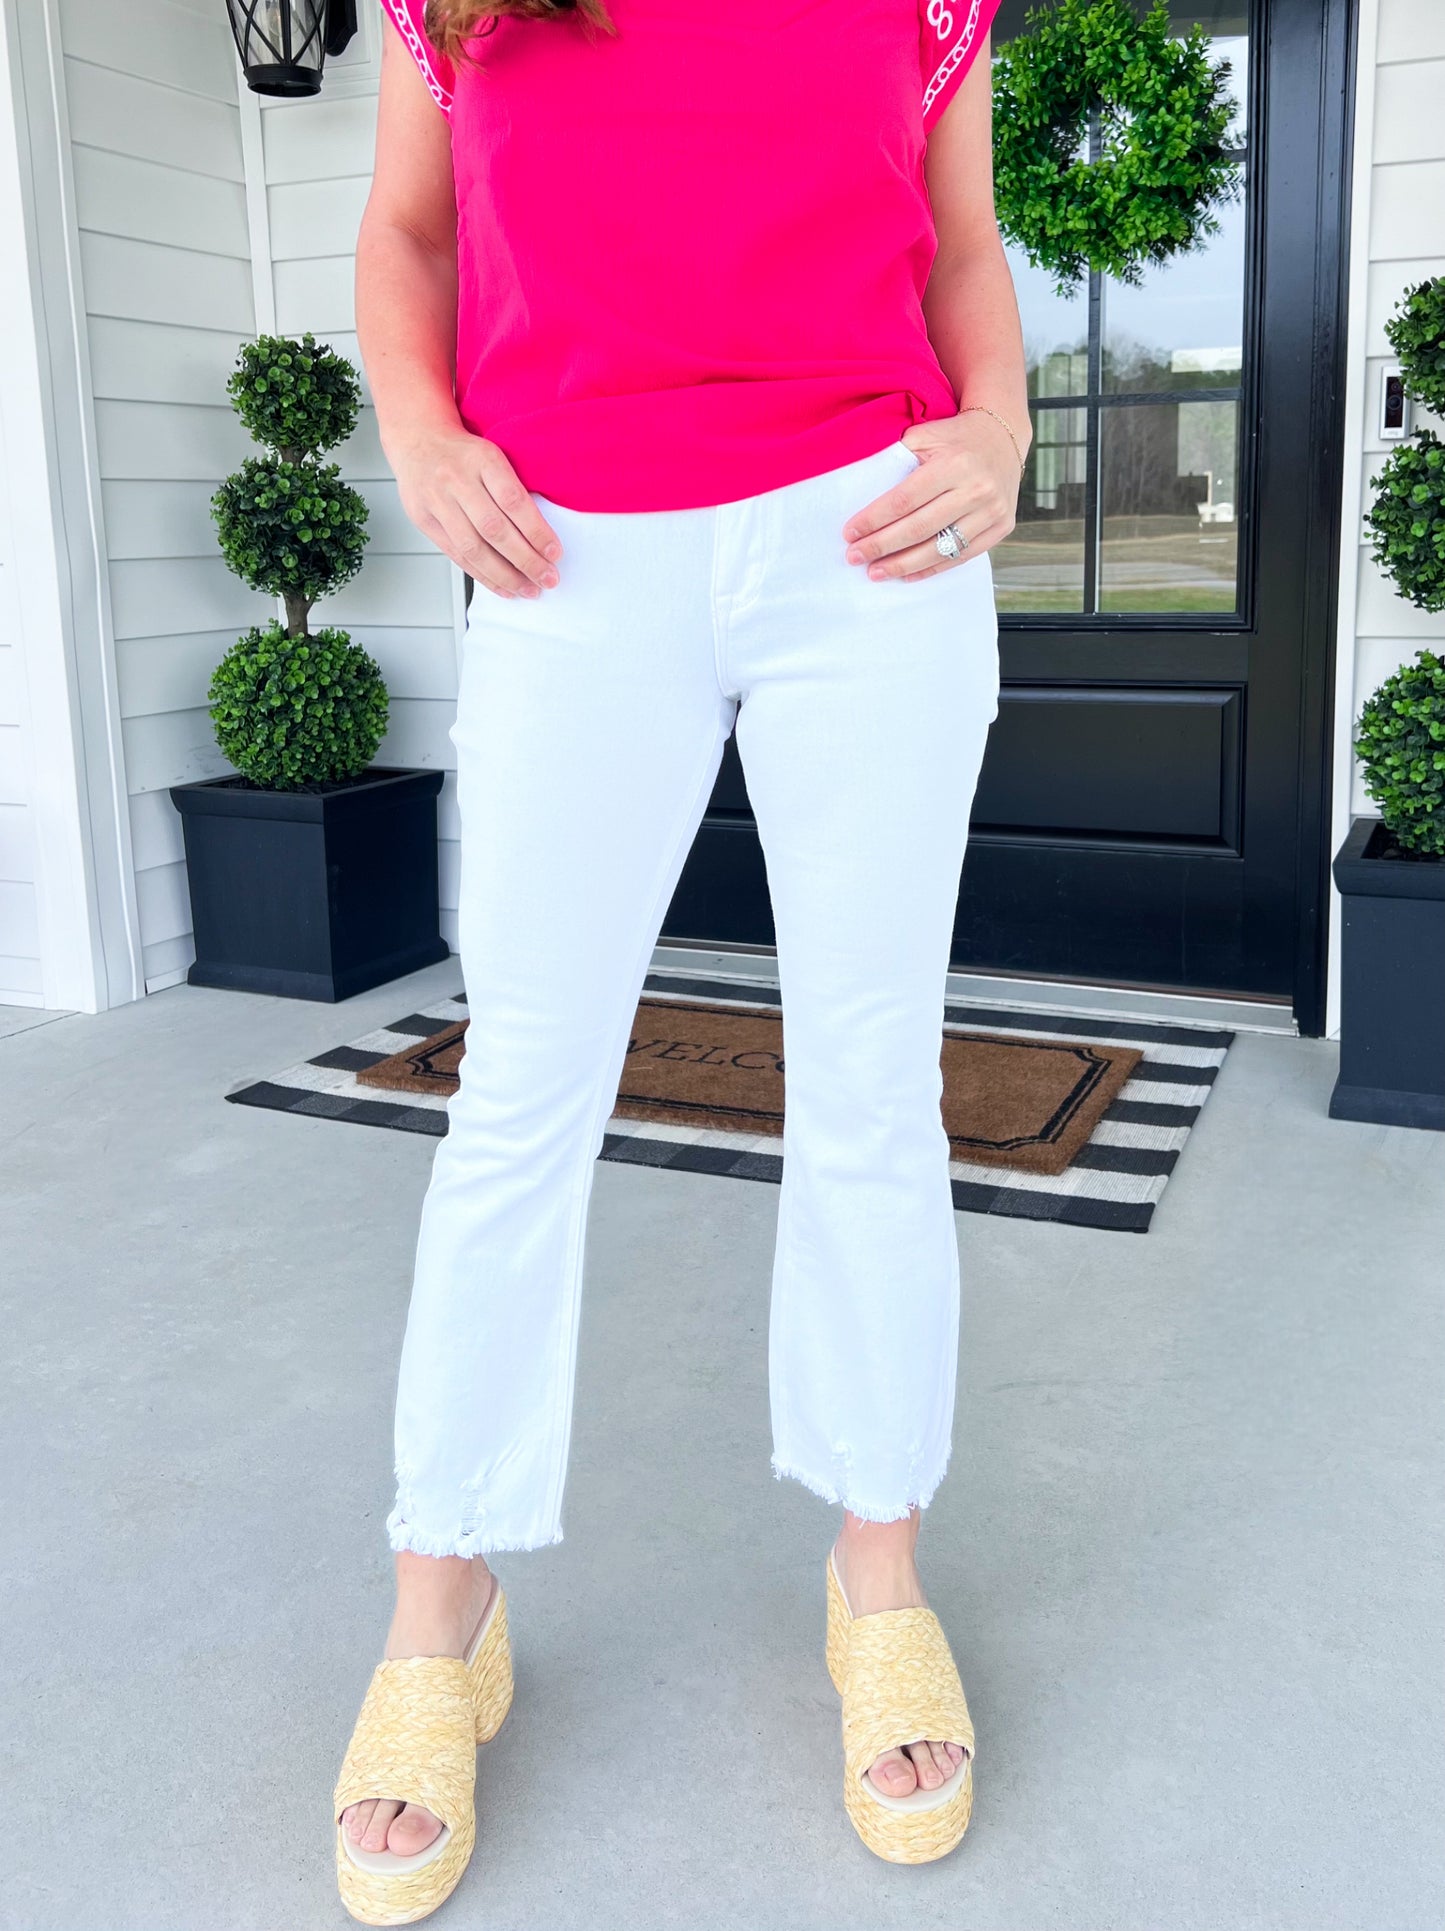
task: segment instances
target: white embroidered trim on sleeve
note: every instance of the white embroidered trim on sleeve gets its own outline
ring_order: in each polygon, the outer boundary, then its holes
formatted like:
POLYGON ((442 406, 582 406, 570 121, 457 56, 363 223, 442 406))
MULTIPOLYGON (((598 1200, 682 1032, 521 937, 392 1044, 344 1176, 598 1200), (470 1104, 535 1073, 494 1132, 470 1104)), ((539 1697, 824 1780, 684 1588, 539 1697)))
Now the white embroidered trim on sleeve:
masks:
MULTIPOLYGON (((970 0, 969 10, 962 31, 928 81, 923 95, 923 111, 925 115, 954 71, 968 55, 974 40, 984 0, 970 0)), ((941 44, 946 41, 953 30, 954 18, 946 0, 928 0, 926 16, 941 44)))
POLYGON ((407 44, 435 100, 443 112, 450 113, 453 94, 445 87, 435 69, 433 50, 430 43, 418 29, 406 9, 405 0, 382 0, 382 4, 407 44))

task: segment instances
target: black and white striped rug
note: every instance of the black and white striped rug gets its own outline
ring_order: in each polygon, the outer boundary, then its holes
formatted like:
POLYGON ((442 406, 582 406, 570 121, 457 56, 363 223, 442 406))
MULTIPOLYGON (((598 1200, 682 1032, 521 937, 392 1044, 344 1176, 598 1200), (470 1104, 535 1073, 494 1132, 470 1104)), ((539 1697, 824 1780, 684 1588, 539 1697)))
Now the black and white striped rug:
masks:
MULTIPOLYGON (((945 1029, 1110 1042, 1140 1048, 1143 1058, 1068 1169, 1059 1176, 1042 1176, 955 1159, 950 1166, 955 1205, 958 1210, 1144 1233, 1232 1042, 1232 1032, 1120 1020, 1110 1021, 951 1004, 945 1007, 945 1029)), ((403 1016, 388 1026, 225 1096, 234 1103, 440 1136, 447 1130, 446 1100, 431 1094, 385 1095, 357 1083, 356 1072, 467 1016, 466 1003, 459 996, 403 1016)), ((783 1166, 778 1137, 613 1117, 604 1138, 601 1159, 777 1183, 783 1166)), ((644 990, 673 998, 745 1005, 779 1004, 777 986, 651 972, 644 990)))

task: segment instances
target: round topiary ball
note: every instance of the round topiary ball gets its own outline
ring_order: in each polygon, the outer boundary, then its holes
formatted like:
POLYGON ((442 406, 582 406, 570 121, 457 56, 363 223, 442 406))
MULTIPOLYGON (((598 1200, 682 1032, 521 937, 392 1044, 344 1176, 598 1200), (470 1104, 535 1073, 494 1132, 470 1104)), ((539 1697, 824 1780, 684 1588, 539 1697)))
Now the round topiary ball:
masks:
POLYGON ((1373 559, 1392 580, 1400 594, 1421 609, 1435 613, 1445 608, 1445 446, 1432 431, 1423 431, 1397 446, 1370 485, 1379 492, 1364 521, 1373 534, 1373 559))
POLYGON ((1445 415, 1445 276, 1436 276, 1407 291, 1384 326, 1384 332, 1401 365, 1401 375, 1408 393, 1433 413, 1445 415))
POLYGON ((1356 729, 1355 750, 1363 764, 1366 790, 1379 806, 1382 819, 1402 850, 1433 858, 1445 858, 1445 660, 1424 648, 1413 661, 1384 681, 1364 707, 1356 729))
POLYGON ((273 595, 300 595, 309 602, 333 592, 354 577, 361 566, 366 541, 367 503, 355 489, 340 479, 339 465, 270 457, 246 459, 239 470, 223 481, 210 500, 222 551, 230 568, 250 586, 273 595))
POLYGON ((321 452, 345 440, 355 428, 361 401, 361 387, 354 365, 339 353, 318 343, 309 331, 298 338, 264 335, 242 347, 226 386, 234 408, 253 437, 275 449, 297 452, 321 452))
POLYGON ((377 662, 342 630, 323 629, 310 636, 293 637, 276 621, 243 634, 220 661, 209 684, 210 712, 219 748, 242 775, 265 789, 292 790, 354 778, 370 765, 388 725, 389 697, 377 662))

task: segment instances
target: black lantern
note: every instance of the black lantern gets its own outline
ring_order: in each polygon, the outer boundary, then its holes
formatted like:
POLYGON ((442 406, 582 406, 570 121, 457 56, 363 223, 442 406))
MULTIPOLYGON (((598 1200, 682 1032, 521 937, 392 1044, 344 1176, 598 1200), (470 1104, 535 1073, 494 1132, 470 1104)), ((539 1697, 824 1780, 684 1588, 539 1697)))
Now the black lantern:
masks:
POLYGON ((250 91, 270 96, 294 98, 316 94, 320 89, 325 56, 341 53, 357 30, 356 0, 227 0, 232 31, 250 91))

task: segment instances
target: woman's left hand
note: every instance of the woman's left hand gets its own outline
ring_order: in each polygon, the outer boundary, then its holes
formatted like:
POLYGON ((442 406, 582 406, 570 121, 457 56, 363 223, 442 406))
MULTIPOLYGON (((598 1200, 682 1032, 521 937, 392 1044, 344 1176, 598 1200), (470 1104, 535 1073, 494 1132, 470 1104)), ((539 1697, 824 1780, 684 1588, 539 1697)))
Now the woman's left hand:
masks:
POLYGON ((1018 459, 1006 429, 988 413, 976 411, 913 425, 901 440, 921 459, 916 469, 848 520, 843 529, 848 562, 866 567, 870 578, 921 581, 993 547, 1013 531, 1021 476, 1018 459), (937 533, 953 522, 967 542, 957 558, 942 559, 933 542, 937 533))

